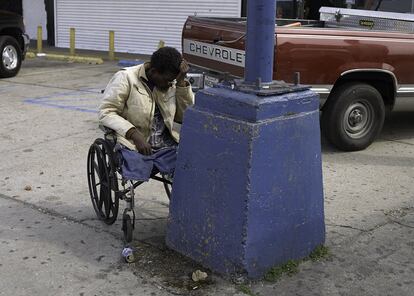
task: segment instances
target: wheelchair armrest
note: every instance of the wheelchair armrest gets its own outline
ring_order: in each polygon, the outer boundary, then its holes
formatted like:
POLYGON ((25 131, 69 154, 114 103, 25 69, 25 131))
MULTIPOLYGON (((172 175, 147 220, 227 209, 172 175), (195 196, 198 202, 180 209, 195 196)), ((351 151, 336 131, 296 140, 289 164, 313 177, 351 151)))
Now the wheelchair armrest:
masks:
POLYGON ((105 134, 106 135, 114 135, 117 133, 114 130, 103 125, 99 125, 99 127, 105 134))

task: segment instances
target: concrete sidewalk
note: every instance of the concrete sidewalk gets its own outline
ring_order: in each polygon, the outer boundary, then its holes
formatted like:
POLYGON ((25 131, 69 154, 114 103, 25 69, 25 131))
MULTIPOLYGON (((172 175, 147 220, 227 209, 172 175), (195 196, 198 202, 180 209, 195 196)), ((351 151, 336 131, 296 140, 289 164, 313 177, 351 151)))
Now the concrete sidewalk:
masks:
POLYGON ((0 265, 0 295, 112 295, 171 295, 160 286, 153 285, 151 277, 136 277, 132 267, 122 263, 120 253, 122 245, 118 238, 97 228, 69 219, 62 215, 45 211, 28 204, 0 195, 0 209, 2 213, 0 217, 0 255, 2 259, 0 265))
MULTIPOLYGON (((228 279, 209 273, 208 281, 202 284, 194 283, 190 277, 192 272, 203 268, 167 248, 164 243, 165 227, 168 215, 168 201, 161 184, 150 182, 137 189, 137 222, 135 233, 138 261, 131 266, 119 260, 123 245, 120 221, 109 227, 97 220, 89 198, 86 175, 86 157, 89 146, 95 138, 103 136, 98 128, 96 111, 100 101, 100 91, 119 68, 116 62, 106 62, 101 65, 86 65, 33 59, 24 62, 21 73, 15 78, 0 80, 0 149, 2 157, 0 168, 0 207, 3 211, 0 220, 0 295, 264 295, 411 295, 414 288, 414 199, 414 117, 409 113, 397 113, 388 118, 381 138, 365 151, 350 153, 335 152, 328 144, 323 143, 323 158, 327 243, 331 255, 317 262, 307 261, 300 265, 296 274, 283 276, 276 282, 248 282, 242 278, 228 279)), ((121 214, 124 206, 121 202, 121 214)))

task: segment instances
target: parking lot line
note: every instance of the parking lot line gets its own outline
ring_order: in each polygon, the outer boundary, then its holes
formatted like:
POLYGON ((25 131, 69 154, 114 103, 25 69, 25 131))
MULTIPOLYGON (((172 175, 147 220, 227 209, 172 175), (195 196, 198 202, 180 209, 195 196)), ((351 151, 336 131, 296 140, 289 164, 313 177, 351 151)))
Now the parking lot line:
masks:
POLYGON ((98 108, 99 102, 98 93, 89 89, 84 90, 67 92, 58 93, 46 96, 37 97, 33 98, 28 98, 23 101, 24 103, 37 105, 47 107, 69 110, 88 113, 98 113, 98 108))

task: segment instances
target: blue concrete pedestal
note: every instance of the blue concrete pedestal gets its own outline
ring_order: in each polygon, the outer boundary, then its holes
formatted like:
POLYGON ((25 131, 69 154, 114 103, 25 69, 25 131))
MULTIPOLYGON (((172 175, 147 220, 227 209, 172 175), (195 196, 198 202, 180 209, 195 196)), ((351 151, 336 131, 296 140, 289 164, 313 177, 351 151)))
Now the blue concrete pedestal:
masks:
POLYGON ((172 196, 166 241, 169 247, 189 257, 216 272, 226 274, 243 273, 252 278, 259 278, 270 268, 288 261, 305 257, 316 247, 324 243, 325 235, 319 118, 319 100, 316 94, 308 90, 273 97, 260 97, 223 88, 210 88, 197 93, 196 106, 187 110, 182 131, 172 196))

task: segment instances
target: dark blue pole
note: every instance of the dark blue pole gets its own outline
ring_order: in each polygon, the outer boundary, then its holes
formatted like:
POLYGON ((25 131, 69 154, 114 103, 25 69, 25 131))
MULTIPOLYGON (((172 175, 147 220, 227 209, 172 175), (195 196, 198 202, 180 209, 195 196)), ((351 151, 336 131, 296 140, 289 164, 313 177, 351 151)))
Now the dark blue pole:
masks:
POLYGON ((245 75, 245 82, 256 82, 259 77, 263 83, 272 82, 274 57, 275 35, 275 28, 276 0, 247 0, 247 33, 246 52, 245 75))

